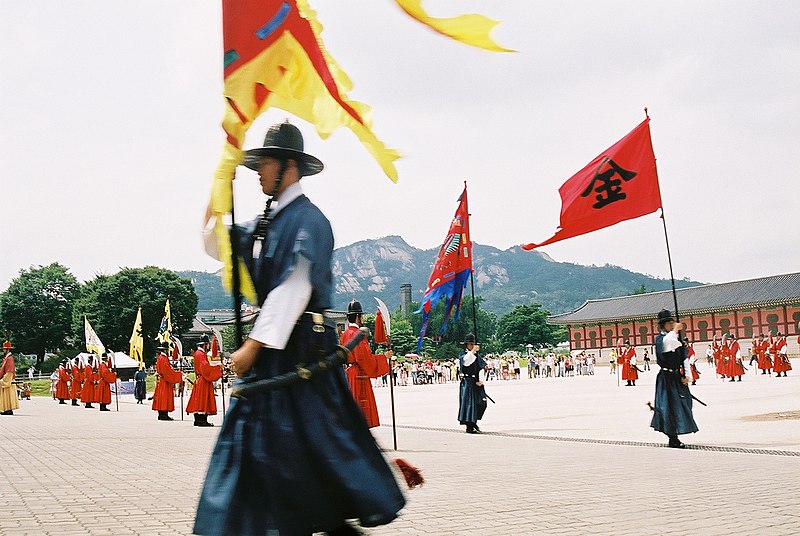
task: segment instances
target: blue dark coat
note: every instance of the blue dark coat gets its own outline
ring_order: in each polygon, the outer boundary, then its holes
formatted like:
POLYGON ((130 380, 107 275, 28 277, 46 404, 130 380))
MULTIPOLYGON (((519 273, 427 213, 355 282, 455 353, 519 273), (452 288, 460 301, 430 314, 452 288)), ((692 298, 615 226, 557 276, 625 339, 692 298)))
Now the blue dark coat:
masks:
POLYGON ((663 352, 663 339, 666 334, 662 333, 656 337, 655 344, 657 363, 661 368, 656 379, 654 407, 654 413, 651 423, 652 428, 668 435, 677 435, 697 432, 698 428, 693 418, 691 393, 688 386, 683 384, 681 380, 684 376, 680 372, 684 359, 684 346, 670 352, 663 352), (670 372, 666 369, 678 372, 670 372))
MULTIPOLYGON (((364 527, 389 523, 404 506, 405 500, 386 461, 375 443, 350 392, 342 368, 337 368, 306 381, 243 399, 232 399, 212 456, 198 507, 194 528, 195 534, 256 535, 295 535, 335 529, 346 519, 359 519, 364 527)), ((271 224, 258 259, 252 257, 252 235, 243 237, 240 247, 262 300, 294 269, 298 253, 312 261, 311 277, 314 288, 308 310, 321 311, 330 308, 332 235, 328 221, 308 199, 301 196, 281 210, 271 224)), ((267 378, 295 370, 298 364, 310 362, 334 350, 338 342, 335 330, 327 325, 322 333, 313 332, 311 322, 298 322, 285 350, 263 349, 252 371, 241 382, 267 378)))
POLYGON ((487 407, 487 400, 485 394, 484 387, 475 385, 479 377, 479 373, 485 366, 485 362, 479 354, 470 366, 464 366, 464 356, 463 352, 459 359, 459 366, 462 376, 460 388, 458 419, 461 425, 477 423, 483 416, 487 407))

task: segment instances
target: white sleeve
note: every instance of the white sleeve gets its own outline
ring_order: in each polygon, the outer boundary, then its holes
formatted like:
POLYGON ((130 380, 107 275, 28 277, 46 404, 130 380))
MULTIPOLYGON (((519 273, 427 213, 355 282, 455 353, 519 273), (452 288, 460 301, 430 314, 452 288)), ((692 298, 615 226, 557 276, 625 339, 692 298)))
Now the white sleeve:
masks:
POLYGON ((215 231, 216 216, 212 216, 201 230, 201 234, 203 241, 205 250, 208 255, 216 260, 220 261, 218 250, 218 244, 215 231))
POLYGON ((676 331, 671 331, 664 336, 662 340, 662 350, 664 353, 673 351, 682 346, 682 343, 678 339, 678 335, 676 331))
POLYGON ((310 280, 311 262, 302 255, 298 255, 297 263, 293 271, 283 282, 270 292, 262 305, 260 313, 248 338, 256 340, 266 347, 277 349, 284 349, 298 320, 307 307, 313 288, 310 280))

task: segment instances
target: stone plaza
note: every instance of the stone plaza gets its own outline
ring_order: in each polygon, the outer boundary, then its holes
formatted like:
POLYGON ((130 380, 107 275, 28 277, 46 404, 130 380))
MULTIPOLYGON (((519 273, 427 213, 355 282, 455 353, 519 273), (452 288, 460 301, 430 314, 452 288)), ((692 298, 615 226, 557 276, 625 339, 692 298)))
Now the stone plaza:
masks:
MULTIPOLYGON (((636 387, 622 387, 607 368, 598 368, 595 376, 530 379, 487 382, 487 393, 495 400, 480 423, 483 435, 467 435, 457 422, 458 383, 395 387, 398 451, 393 452, 389 387, 375 389, 383 425, 374 432, 389 458, 402 457, 423 470, 427 483, 421 488, 406 491, 408 505, 392 525, 363 531, 367 534, 490 535, 532 534, 553 535, 785 535, 800 534, 800 364, 796 359, 788 379, 748 373, 742 382, 731 383, 715 378, 714 370, 701 363, 702 376, 692 392, 709 406, 693 406, 700 433, 681 438, 689 447, 683 450, 665 448, 665 437, 649 428, 650 413, 645 402, 652 400, 656 371, 643 372, 636 387)), ((218 428, 196 428, 176 410, 174 422, 159 422, 149 406, 136 405, 131 395, 122 395, 110 413, 58 404, 47 397, 23 401, 14 416, 0 418, 0 535, 190 535, 200 488, 218 428)), ((221 413, 210 420, 221 425, 221 413)))

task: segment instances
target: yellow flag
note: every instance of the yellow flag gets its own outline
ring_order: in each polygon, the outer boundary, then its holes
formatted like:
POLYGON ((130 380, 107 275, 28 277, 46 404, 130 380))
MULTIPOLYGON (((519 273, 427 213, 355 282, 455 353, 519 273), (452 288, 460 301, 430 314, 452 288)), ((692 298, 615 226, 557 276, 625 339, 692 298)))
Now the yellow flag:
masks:
POLYGON ((171 335, 172 329, 170 303, 168 298, 165 304, 165 310, 164 315, 161 322, 158 333, 156 338, 160 341, 168 344, 169 345, 171 341, 171 335))
POLYGON ((463 43, 487 50, 501 52, 512 52, 513 50, 502 47, 490 37, 491 30, 500 22, 478 14, 467 14, 449 18, 435 18, 430 16, 422 6, 422 0, 395 0, 398 5, 410 16, 434 30, 463 43))
POLYGON ((143 362, 143 347, 142 324, 141 308, 139 306, 130 341, 130 346, 129 353, 132 358, 140 362, 143 362))
POLYGON ((85 343, 87 352, 92 352, 97 354, 98 356, 105 352, 105 348, 89 321, 86 315, 84 315, 85 325, 85 343))

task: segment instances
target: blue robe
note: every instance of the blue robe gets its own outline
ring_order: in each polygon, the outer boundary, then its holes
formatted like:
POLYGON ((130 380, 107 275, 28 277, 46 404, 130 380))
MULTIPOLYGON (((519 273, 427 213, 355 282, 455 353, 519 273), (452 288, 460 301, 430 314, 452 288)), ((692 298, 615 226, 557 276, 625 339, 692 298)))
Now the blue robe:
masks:
POLYGON ((137 400, 144 400, 146 397, 146 383, 147 373, 143 370, 138 370, 134 375, 134 395, 137 400))
POLYGON ((460 371, 462 375, 460 389, 458 419, 461 425, 477 423, 483 416, 487 406, 487 400, 485 394, 484 387, 475 385, 479 378, 479 372, 485 368, 485 362, 480 355, 477 355, 475 360, 468 366, 464 366, 464 354, 462 353, 459 359, 460 371))
MULTIPOLYGON (((337 368, 305 381, 243 399, 232 399, 212 456, 198 507, 194 528, 195 534, 295 535, 335 529, 347 519, 357 518, 364 527, 389 523, 404 506, 405 500, 386 461, 375 443, 351 394, 342 369, 337 368)), ((262 300, 293 271, 298 255, 304 255, 311 263, 312 296, 307 310, 320 312, 331 307, 331 262, 333 239, 328 219, 304 196, 300 196, 280 211, 272 221, 258 257, 253 257, 253 223, 245 227, 239 248, 262 300)), ((296 325, 285 350, 263 349, 254 367, 241 381, 267 378, 295 370, 298 364, 307 363, 333 351, 339 342, 335 329, 326 325, 323 332, 314 332, 311 322, 301 321, 296 325)))
POLYGON ((661 368, 656 379, 654 406, 654 413, 651 423, 651 427, 669 436, 698 432, 698 428, 693 418, 691 393, 688 386, 683 384, 681 380, 684 376, 680 372, 684 359, 685 346, 670 352, 663 352, 663 339, 666 334, 662 332, 656 337, 655 348, 658 364, 661 368), (664 369, 669 369, 676 372, 670 372, 664 369))

